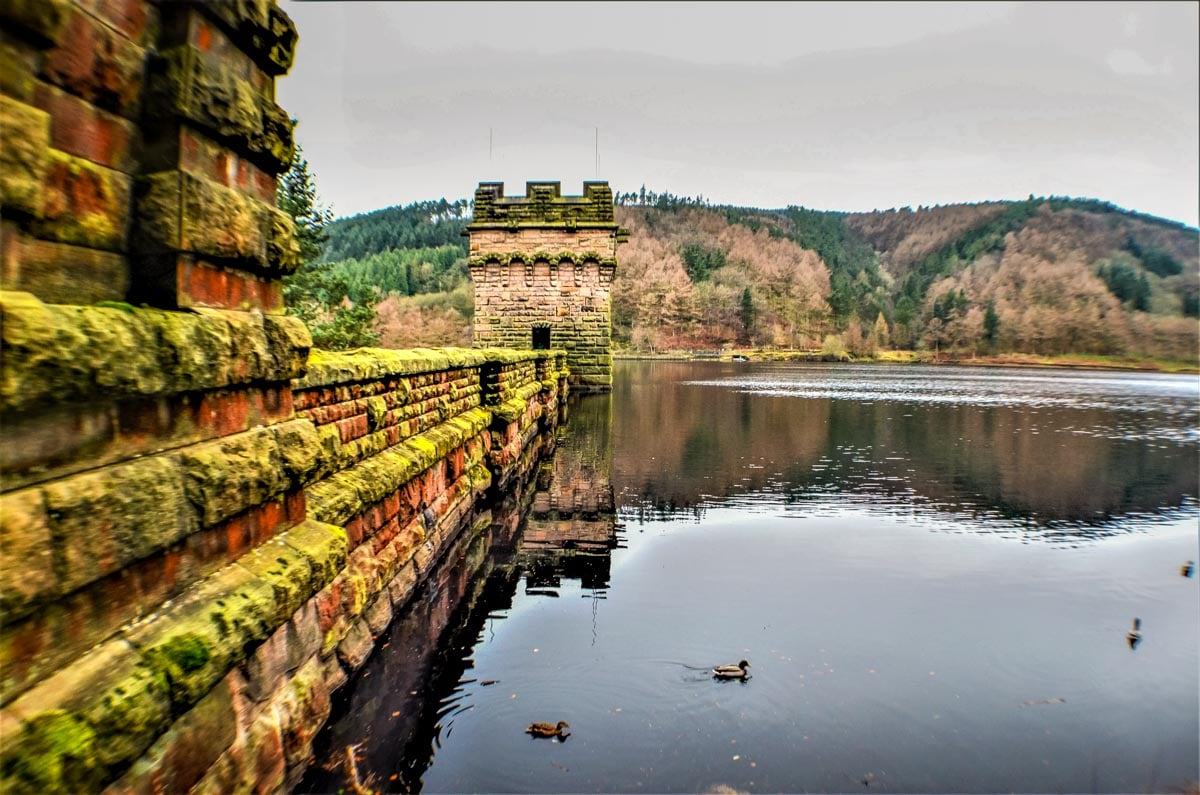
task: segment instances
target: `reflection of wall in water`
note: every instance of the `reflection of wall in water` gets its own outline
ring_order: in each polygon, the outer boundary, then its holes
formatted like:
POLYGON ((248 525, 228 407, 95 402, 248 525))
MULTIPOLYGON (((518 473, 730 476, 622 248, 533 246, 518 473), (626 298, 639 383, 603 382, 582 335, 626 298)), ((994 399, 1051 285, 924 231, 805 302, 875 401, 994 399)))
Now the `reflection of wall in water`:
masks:
POLYGON ((556 451, 552 459, 542 464, 537 476, 536 489, 522 536, 519 558, 526 572, 526 589, 557 588, 564 579, 578 579, 584 588, 595 589, 608 587, 611 549, 617 546, 611 468, 612 398, 610 394, 573 397, 569 408, 570 420, 561 425, 556 451))

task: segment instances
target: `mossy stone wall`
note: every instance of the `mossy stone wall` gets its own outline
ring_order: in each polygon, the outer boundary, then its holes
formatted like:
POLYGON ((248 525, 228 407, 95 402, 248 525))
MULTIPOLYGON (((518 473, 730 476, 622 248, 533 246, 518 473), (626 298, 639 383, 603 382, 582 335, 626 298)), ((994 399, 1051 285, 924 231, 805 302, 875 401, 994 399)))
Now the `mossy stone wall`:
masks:
POLYGON ((451 350, 319 352, 302 323, 283 314, 281 278, 298 265, 292 221, 275 208, 276 180, 292 157, 291 123, 274 101, 274 80, 292 65, 296 28, 272 0, 7 0, 0 7, 0 611, 0 791, 16 793, 277 791, 299 779, 335 692, 365 660, 378 636, 452 538, 479 519, 495 489, 527 470, 555 422, 568 382, 562 351, 451 350))
MULTIPOLYGON (((528 475, 553 438, 568 377, 564 351, 432 350, 311 352, 311 364, 290 381, 290 419, 73 474, 53 476, 0 494, 0 545, 23 562, 0 577, 3 720, 16 741, 0 750, 0 781, 12 792, 142 791, 160 781, 223 792, 228 787, 285 788, 299 778, 311 752, 311 740, 328 716, 330 696, 364 663, 378 637, 446 547, 483 517, 492 492, 528 475)), ((159 317, 153 310, 130 310, 134 329, 159 317)), ((36 370, 54 383, 64 374, 36 370)), ((163 378, 159 390, 179 388, 163 378)))

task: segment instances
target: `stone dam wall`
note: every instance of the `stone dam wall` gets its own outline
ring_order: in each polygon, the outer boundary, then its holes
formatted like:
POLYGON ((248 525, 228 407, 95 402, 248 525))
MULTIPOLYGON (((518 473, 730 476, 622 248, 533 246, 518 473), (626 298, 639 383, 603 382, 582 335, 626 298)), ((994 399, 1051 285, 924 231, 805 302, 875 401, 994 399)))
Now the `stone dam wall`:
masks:
POLYGON ((334 693, 370 654, 375 639, 453 538, 487 520, 489 501, 520 481, 552 442, 567 376, 564 352, 489 350, 313 352, 305 325, 284 313, 282 279, 300 265, 292 220, 276 208, 277 177, 289 167, 294 151, 292 121, 275 102, 275 80, 290 69, 297 42, 296 27, 272 0, 0 0, 0 792, 233 792, 285 790, 300 778, 334 693))
POLYGON ((206 350, 199 319, 190 337, 169 325, 188 318, 162 311, 52 306, 4 295, 5 391, 5 452, 14 438, 43 439, 58 457, 5 457, 5 492, 0 497, 2 576, 0 788, 7 792, 203 792, 278 791, 295 784, 310 759, 312 738, 328 717, 331 695, 366 661, 383 631, 445 548, 465 530, 487 520, 488 499, 530 474, 542 452, 551 449, 567 378, 564 353, 450 349, 307 354, 301 340, 240 328, 206 350), (68 401, 110 418, 103 441, 83 444, 79 457, 60 454, 73 422, 47 405, 68 401), (201 373, 226 373, 219 387, 200 392, 168 363, 181 360, 201 373), (53 344, 93 339, 96 328, 112 328, 112 335, 71 354, 53 344), (123 372, 129 381, 105 384, 123 372))

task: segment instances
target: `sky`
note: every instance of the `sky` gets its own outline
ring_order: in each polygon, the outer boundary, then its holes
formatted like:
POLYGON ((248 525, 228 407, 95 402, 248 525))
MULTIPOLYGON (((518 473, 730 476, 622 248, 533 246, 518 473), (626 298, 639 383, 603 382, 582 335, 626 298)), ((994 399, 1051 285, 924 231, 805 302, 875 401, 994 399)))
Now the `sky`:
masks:
POLYGON ((559 180, 564 194, 580 194, 583 180, 606 179, 617 192, 647 189, 732 205, 858 211, 1052 195, 1095 198, 1197 227, 1200 216, 1200 4, 1193 2, 932 2, 928 3, 642 2, 503 3, 280 0, 300 31, 295 66, 277 85, 277 102, 299 122, 296 133, 325 204, 339 217, 421 200, 470 198, 481 181, 503 181, 507 195, 524 195, 526 180, 559 180))

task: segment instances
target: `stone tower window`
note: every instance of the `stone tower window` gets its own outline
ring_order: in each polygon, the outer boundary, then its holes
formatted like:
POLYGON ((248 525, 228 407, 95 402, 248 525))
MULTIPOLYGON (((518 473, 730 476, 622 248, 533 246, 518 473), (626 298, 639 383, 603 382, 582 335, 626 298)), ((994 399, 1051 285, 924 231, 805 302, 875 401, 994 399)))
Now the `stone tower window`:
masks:
POLYGON ((531 346, 533 350, 550 350, 550 326, 546 325, 532 326, 532 344, 531 346))

